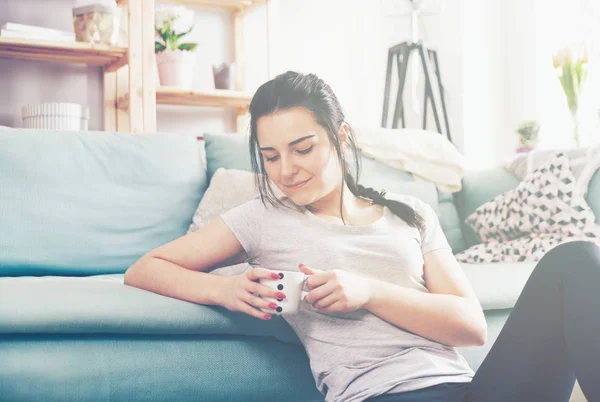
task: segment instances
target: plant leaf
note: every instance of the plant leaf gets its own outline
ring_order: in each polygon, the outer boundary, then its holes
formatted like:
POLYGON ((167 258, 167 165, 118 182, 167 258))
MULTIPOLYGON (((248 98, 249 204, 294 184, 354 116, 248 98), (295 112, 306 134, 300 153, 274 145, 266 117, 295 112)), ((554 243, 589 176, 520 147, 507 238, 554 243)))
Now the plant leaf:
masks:
POLYGON ((183 43, 179 45, 178 49, 186 51, 194 51, 196 48, 198 44, 196 43, 183 43))
POLYGON ((174 35, 176 36, 178 40, 179 39, 191 32, 192 28, 193 30, 193 25, 189 30, 183 33, 178 34, 174 35))
POLYGON ((155 53, 158 53, 164 51, 166 48, 167 47, 163 44, 157 41, 155 41, 155 53))
POLYGON ((167 38, 167 31, 164 29, 156 29, 156 33, 160 36, 163 41, 166 42, 167 38))

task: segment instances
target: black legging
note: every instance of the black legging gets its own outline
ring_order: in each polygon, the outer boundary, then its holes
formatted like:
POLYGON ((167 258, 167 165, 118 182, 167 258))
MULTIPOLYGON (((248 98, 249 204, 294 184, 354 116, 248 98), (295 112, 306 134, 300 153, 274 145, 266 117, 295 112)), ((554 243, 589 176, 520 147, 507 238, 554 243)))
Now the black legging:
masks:
POLYGON ((383 395, 372 399, 378 402, 438 401, 443 402, 565 402, 569 400, 576 378, 589 402, 600 402, 600 248, 591 242, 568 242, 552 249, 538 262, 497 339, 470 383, 464 384, 449 383, 405 393, 383 395))

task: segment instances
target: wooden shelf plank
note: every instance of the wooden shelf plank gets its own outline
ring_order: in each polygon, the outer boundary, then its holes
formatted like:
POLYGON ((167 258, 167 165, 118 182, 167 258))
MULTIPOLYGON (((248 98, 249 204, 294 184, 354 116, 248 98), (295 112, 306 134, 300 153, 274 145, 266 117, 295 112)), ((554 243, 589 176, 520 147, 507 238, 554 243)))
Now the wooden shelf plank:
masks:
MULTIPOLYGON (((239 110, 247 110, 251 101, 252 95, 238 91, 222 90, 216 90, 208 92, 182 90, 180 89, 165 87, 158 87, 156 91, 156 104, 174 105, 204 107, 214 107, 229 108, 239 110)), ((119 99, 119 108, 127 108, 129 100, 127 95, 119 99)))
POLYGON ((212 107, 220 107, 238 109, 247 109, 251 101, 252 95, 237 91, 223 90, 216 90, 208 92, 187 91, 173 88, 159 87, 157 90, 157 104, 182 105, 212 107))
POLYGON ((114 47, 103 45, 96 45, 80 42, 65 42, 51 41, 17 38, 10 38, 0 37, 0 57, 7 58, 37 61, 45 61, 71 63, 81 63, 93 66, 110 66, 109 70, 114 70, 126 64, 127 64, 127 49, 114 47))
POLYGON ((161 2, 170 3, 176 3, 191 6, 209 7, 225 9, 233 11, 246 11, 260 5, 265 3, 267 0, 161 0, 161 2))

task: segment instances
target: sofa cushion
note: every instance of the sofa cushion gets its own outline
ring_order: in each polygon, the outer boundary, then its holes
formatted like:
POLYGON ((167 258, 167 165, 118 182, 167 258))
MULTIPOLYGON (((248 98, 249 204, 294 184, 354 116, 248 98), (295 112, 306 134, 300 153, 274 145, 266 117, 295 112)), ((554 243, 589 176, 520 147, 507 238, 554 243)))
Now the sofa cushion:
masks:
POLYGON ((164 134, 151 135, 95 132, 70 132, 12 129, 0 129, 0 275, 87 275, 123 272, 141 256, 152 249, 185 234, 195 210, 207 184, 205 170, 200 160, 198 144, 195 136, 164 134))
POLYGON ((586 200, 589 206, 590 206, 596 217, 596 222, 600 224, 600 169, 595 172, 589 184, 587 193, 586 200))
MULTIPOLYGON (((277 316, 268 321, 259 320, 242 313, 232 312, 221 307, 202 305, 167 297, 123 284, 123 274, 82 277, 12 277, 0 278, 0 334, 16 333, 77 334, 137 334, 152 335, 165 334, 176 335, 231 334, 255 336, 272 336, 285 342, 301 344, 295 334, 285 322, 277 316)), ((232 270, 239 266, 230 266, 232 270)))
POLYGON ((581 240, 600 242, 600 226, 595 224, 595 216, 578 190, 568 157, 562 154, 558 154, 526 176, 518 186, 498 196, 481 206, 466 219, 467 223, 472 226, 484 243, 475 245, 456 255, 458 261, 474 263, 487 262, 503 262, 538 261, 551 249, 565 242, 581 240))
POLYGON ((471 284, 484 310, 495 310, 513 308, 536 264, 535 262, 503 263, 480 263, 474 264, 461 262, 460 264, 464 272, 471 284))
POLYGON ((503 242, 516 239, 528 233, 543 233, 572 232, 576 233, 591 226, 595 221, 595 217, 592 211, 576 188, 575 178, 571 170, 568 157, 562 153, 550 158, 546 163, 527 175, 517 187, 497 196, 492 200, 479 207, 466 219, 466 223, 470 225, 484 242, 503 242))
POLYGON ((247 135, 227 133, 228 134, 217 134, 203 133, 205 147, 207 171, 207 176, 209 183, 214 174, 219 168, 232 169, 251 171, 251 166, 249 150, 249 138, 247 135))
MULTIPOLYGON (((237 134, 218 134, 204 133, 204 140, 206 149, 207 167, 209 180, 218 168, 232 169, 251 170, 248 143, 248 137, 237 134)), ((393 193, 402 194, 407 187, 404 183, 416 181, 410 173, 393 168, 366 156, 362 156, 362 169, 359 183, 367 187, 372 187, 378 190, 384 188, 393 193)), ((462 236, 461 224, 454 204, 454 200, 451 193, 439 193, 435 205, 427 200, 435 198, 429 195, 423 201, 428 202, 438 214, 442 228, 452 249, 457 252, 466 248, 466 243, 462 236)), ((422 182, 428 184, 421 186, 425 194, 432 194, 428 187, 435 189, 435 185, 428 182, 422 182)))
POLYGON ((515 187, 519 184, 519 179, 513 174, 502 168, 494 168, 481 171, 475 171, 467 172, 463 178, 463 183, 462 190, 454 195, 455 202, 467 247, 480 243, 478 236, 470 226, 466 224, 465 220, 480 206, 489 201, 498 195, 507 191, 515 187))
POLYGON ((321 402, 325 399, 316 388, 305 350, 298 345, 279 342, 272 338, 237 335, 182 335, 72 334, 0 335, 0 388, 2 401, 84 402, 103 401, 125 401, 130 402, 175 401, 223 402, 304 401, 321 402))
MULTIPOLYGON (((202 305, 167 297, 123 284, 123 274, 111 274, 99 276, 73 277, 48 276, 44 277, 0 277, 0 334, 132 334, 155 335, 161 334, 182 335, 225 334, 259 336, 272 336, 284 342, 301 344, 292 329, 277 315, 268 321, 258 320, 245 314, 230 311, 222 307, 202 305)), ((531 263, 509 264, 462 264, 463 269, 482 305, 485 310, 512 308, 534 267, 531 263)), ((228 276, 243 273, 250 266, 245 263, 214 270, 211 274, 228 276)))
MULTIPOLYGON (((461 191, 454 194, 455 203, 467 248, 480 242, 477 235, 474 231, 465 221, 469 215, 473 213, 478 207, 491 200, 498 195, 518 186, 520 182, 519 178, 505 169, 500 167, 479 171, 471 171, 466 173, 463 179, 463 187, 461 191)), ((600 224, 600 170, 597 170, 590 180, 586 196, 586 200, 596 217, 596 222, 600 224)))
MULTIPOLYGON (((197 231, 215 218, 235 207, 251 200, 257 197, 258 193, 255 189, 255 178, 253 173, 245 170, 218 168, 212 176, 210 183, 195 213, 189 228, 188 233, 197 231)), ((276 186, 272 185, 274 192, 277 197, 284 196, 276 186)))
POLYGON ((600 225, 591 226, 584 229, 580 229, 575 226, 570 224, 550 233, 530 233, 515 239, 499 242, 493 241, 474 245, 455 256, 458 262, 480 263, 483 262, 519 262, 528 261, 535 262, 541 260, 544 255, 555 247, 566 242, 581 241, 593 242, 600 245, 600 225))

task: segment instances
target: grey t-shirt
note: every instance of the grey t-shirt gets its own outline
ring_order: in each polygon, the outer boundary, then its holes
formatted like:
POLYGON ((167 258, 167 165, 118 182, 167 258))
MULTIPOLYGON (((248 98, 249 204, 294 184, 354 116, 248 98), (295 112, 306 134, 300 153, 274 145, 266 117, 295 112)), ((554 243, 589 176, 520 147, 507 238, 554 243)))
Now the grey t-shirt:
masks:
MULTIPOLYGON (((257 198, 220 215, 235 235, 245 250, 252 265, 277 270, 299 271, 299 263, 321 270, 341 269, 423 292, 428 292, 423 276, 423 254, 437 249, 450 248, 432 208, 415 197, 395 194, 393 198, 412 206, 424 219, 426 228, 423 233, 409 226, 386 207, 383 216, 372 224, 364 226, 345 226, 340 223, 325 220, 283 198, 284 202, 296 209, 266 206, 257 198)), ((382 394, 415 390, 446 382, 470 382, 474 374, 463 357, 454 349, 397 327, 364 310, 348 313, 322 313, 304 301, 297 315, 282 315, 296 333, 306 349, 317 388, 326 396, 326 401, 359 401, 382 394)))

